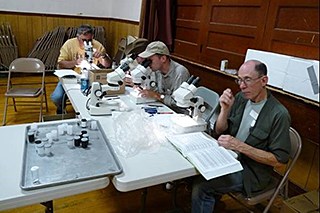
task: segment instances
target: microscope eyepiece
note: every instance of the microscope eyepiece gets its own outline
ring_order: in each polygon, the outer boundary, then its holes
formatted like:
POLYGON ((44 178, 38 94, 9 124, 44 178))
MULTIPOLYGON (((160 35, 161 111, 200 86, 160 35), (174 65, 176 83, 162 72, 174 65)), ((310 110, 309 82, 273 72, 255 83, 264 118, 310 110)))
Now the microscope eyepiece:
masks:
POLYGON ((82 39, 83 42, 88 42, 86 43, 92 42, 92 39, 82 39))
POLYGON ((120 69, 121 69, 125 72, 129 70, 130 68, 128 64, 126 63, 125 63, 121 65, 120 69))
POLYGON ((137 53, 133 53, 130 55, 130 59, 131 57, 134 61, 138 56, 138 54, 137 53))
POLYGON ((192 82, 191 84, 195 85, 196 87, 199 82, 200 78, 198 77, 196 77, 192 82))
POLYGON ((142 66, 146 68, 150 65, 152 61, 149 59, 145 59, 141 64, 142 66))
POLYGON ((188 84, 191 84, 194 78, 194 76, 192 74, 187 81, 188 84))

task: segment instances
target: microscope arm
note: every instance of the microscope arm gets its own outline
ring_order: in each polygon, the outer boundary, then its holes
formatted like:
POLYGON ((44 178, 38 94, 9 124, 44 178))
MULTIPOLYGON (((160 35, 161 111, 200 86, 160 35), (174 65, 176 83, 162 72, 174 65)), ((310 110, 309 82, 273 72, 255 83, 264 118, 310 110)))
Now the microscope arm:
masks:
POLYGON ((125 77, 125 69, 129 66, 121 66, 114 70, 114 71, 107 74, 107 84, 105 85, 101 85, 101 84, 97 82, 93 82, 92 84, 90 98, 89 105, 92 106, 96 106, 96 108, 101 101, 104 95, 105 96, 108 92, 109 91, 116 91, 120 90, 120 86, 123 84, 123 80, 125 77))
POLYGON ((178 89, 174 91, 173 95, 172 95, 178 107, 190 109, 190 114, 195 120, 198 119, 205 110, 205 107, 203 98, 199 96, 195 96, 195 93, 197 89, 196 85, 199 80, 199 77, 198 77, 194 79, 192 75, 188 80, 187 82, 183 82, 178 89))
POLYGON ((135 69, 131 71, 132 80, 135 86, 136 85, 140 85, 149 78, 152 71, 148 68, 151 62, 150 60, 145 60, 140 64, 135 68, 135 69))

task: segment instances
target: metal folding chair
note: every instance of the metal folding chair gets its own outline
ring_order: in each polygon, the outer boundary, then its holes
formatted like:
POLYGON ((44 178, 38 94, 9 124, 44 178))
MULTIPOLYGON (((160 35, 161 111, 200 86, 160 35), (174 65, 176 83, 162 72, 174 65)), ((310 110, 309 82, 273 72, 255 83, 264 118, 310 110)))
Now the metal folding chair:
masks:
POLYGON ((125 37, 121 39, 118 45, 118 49, 113 59, 113 60, 118 66, 120 63, 120 61, 128 55, 133 54, 138 54, 144 51, 146 47, 148 44, 148 40, 144 38, 138 38, 128 35, 130 36, 125 37))
POLYGON ((9 69, 7 85, 7 89, 5 93, 5 103, 4 110, 2 126, 6 124, 6 120, 7 110, 8 106, 13 105, 16 113, 17 111, 17 105, 23 106, 38 105, 40 108, 39 119, 39 123, 42 118, 43 104, 45 104, 46 110, 48 113, 48 108, 45 87, 45 66, 42 61, 36 58, 17 58, 10 64, 9 69), (7 100, 12 97, 13 104, 9 104, 7 100), (28 80, 29 75, 38 75, 32 78, 28 80), (23 78, 26 80, 21 80, 23 78))
MULTIPOLYGON (((290 135, 291 149, 289 162, 287 164, 284 172, 283 175, 277 184, 272 185, 272 186, 267 188, 266 190, 261 193, 251 197, 246 197, 241 193, 229 193, 230 196, 236 200, 243 204, 247 207, 253 206, 263 202, 269 200, 267 206, 264 208, 263 213, 267 213, 278 194, 282 193, 284 199, 288 199, 288 176, 292 169, 300 154, 302 147, 302 142, 300 137, 297 131, 291 127, 290 128, 290 135)), ((251 211, 249 212, 253 212, 255 211, 251 211)))

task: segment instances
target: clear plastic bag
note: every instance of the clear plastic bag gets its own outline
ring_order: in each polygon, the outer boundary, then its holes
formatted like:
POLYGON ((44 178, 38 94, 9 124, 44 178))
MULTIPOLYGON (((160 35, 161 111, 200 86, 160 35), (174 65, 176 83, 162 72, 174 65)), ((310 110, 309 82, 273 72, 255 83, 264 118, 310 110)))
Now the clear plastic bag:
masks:
POLYGON ((124 157, 131 157, 137 154, 142 151, 146 151, 151 152, 158 150, 161 145, 163 141, 159 140, 156 134, 157 125, 150 116, 150 114, 144 112, 144 110, 136 110, 128 112, 123 112, 113 116, 114 122, 113 121, 114 135, 114 139, 113 146, 117 154, 118 154, 124 157))

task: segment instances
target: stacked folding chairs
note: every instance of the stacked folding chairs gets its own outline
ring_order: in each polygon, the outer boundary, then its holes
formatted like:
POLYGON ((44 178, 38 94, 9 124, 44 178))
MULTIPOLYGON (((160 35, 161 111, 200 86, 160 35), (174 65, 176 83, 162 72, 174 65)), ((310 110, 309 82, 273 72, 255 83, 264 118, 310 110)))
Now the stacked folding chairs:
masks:
POLYGON ((54 70, 56 67, 57 60, 61 46, 63 45, 66 31, 64 27, 58 27, 53 30, 45 33, 42 37, 38 38, 33 48, 29 53, 27 57, 32 58, 37 58, 41 60, 45 65, 45 69, 48 70, 54 70))
POLYGON ((1 24, 0 27, 0 71, 7 71, 11 62, 18 57, 18 49, 15 37, 12 32, 11 28, 9 24, 1 24))

